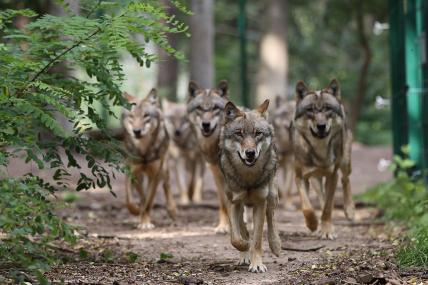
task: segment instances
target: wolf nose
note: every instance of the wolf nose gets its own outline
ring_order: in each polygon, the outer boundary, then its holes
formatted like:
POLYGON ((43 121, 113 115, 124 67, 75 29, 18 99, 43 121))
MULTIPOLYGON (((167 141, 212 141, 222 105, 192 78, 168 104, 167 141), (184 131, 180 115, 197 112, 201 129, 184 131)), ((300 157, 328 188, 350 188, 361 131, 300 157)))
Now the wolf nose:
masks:
POLYGON ((141 136, 141 129, 139 128, 134 128, 133 131, 136 137, 137 135, 137 138, 140 134, 141 136))
POLYGON ((179 129, 177 129, 175 130, 175 134, 178 138, 181 134, 181 133, 179 129))
POLYGON ((316 124, 318 131, 323 132, 326 130, 326 123, 322 122, 321 123, 317 123, 317 126, 316 124))
POLYGON ((254 149, 247 149, 245 152, 245 153, 247 157, 247 158, 251 159, 254 158, 256 153, 254 149))
POLYGON ((210 121, 204 121, 202 122, 202 126, 204 129, 208 129, 209 128, 211 124, 210 121))

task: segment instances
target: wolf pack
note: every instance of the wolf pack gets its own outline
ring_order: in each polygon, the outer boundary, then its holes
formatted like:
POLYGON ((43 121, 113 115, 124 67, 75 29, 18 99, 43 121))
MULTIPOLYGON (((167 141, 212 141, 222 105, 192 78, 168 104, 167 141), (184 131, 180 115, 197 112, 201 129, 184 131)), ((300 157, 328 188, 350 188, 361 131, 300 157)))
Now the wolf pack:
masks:
POLYGON ((249 265, 249 271, 257 273, 268 271, 262 260, 262 240, 265 217, 267 222, 268 243, 272 253, 278 256, 282 247, 275 220, 274 211, 280 200, 286 210, 296 210, 291 199, 294 179, 300 197, 302 210, 308 228, 314 232, 318 229, 319 221, 309 197, 310 184, 315 191, 321 206, 320 239, 337 239, 332 220, 334 198, 340 170, 343 189, 343 201, 345 216, 352 221, 355 209, 350 186, 352 134, 348 128, 345 110, 341 102, 341 92, 338 80, 333 79, 324 90, 314 91, 301 81, 296 84, 294 101, 288 101, 277 96, 275 109, 268 111, 269 99, 254 110, 236 106, 231 102, 228 82, 223 80, 213 89, 204 89, 192 80, 188 86, 187 103, 175 103, 163 98, 161 110, 156 89, 152 89, 145 99, 136 98, 124 92, 124 97, 133 105, 130 110, 124 109, 120 120, 125 131, 124 146, 129 154, 127 160, 131 168, 131 176, 126 175, 125 183, 126 197, 126 206, 131 214, 139 216, 139 229, 153 229, 151 214, 158 184, 162 179, 168 215, 175 220, 177 216, 177 207, 171 191, 169 162, 172 161, 181 204, 202 202, 203 177, 207 166, 211 171, 217 191, 219 206, 219 221, 215 233, 230 233, 231 243, 240 253, 238 265, 249 265), (253 212, 253 238, 251 239, 246 225, 248 211, 251 207, 253 212), (136 204, 133 194, 135 188, 140 200, 136 204), (282 183, 278 184, 278 172, 282 172, 282 183))

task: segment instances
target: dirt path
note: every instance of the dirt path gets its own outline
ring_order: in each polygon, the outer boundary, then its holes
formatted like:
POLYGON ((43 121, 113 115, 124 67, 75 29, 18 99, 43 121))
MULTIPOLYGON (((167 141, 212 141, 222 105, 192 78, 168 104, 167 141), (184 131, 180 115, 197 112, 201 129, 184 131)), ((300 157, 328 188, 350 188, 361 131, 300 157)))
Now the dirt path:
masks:
MULTIPOLYGON (((372 221, 376 211, 358 205, 355 222, 347 222, 341 208, 342 203, 341 188, 338 188, 333 219, 339 238, 334 241, 320 240, 306 228, 301 211, 289 212, 279 208, 275 213, 284 249, 278 259, 269 251, 266 234, 263 239, 263 260, 269 271, 263 274, 248 273, 246 267, 236 265, 239 254, 232 246, 228 235, 215 235, 213 231, 218 219, 217 198, 211 173, 207 172, 204 182, 203 203, 199 205, 179 206, 179 215, 176 222, 169 219, 163 206, 163 191, 158 191, 153 217, 156 229, 151 231, 143 231, 136 229, 138 219, 130 215, 124 205, 123 177, 119 176, 113 186, 119 199, 115 199, 106 189, 97 189, 80 193, 82 199, 74 204, 74 210, 60 210, 59 215, 73 224, 86 226, 87 231, 83 233, 88 238, 81 240, 73 250, 66 244, 59 244, 61 255, 69 257, 69 263, 63 266, 56 267, 44 274, 52 280, 64 278, 67 283, 80 284, 209 284, 361 284, 363 275, 372 274, 366 279, 375 278, 367 284, 387 284, 404 284, 416 275, 398 273, 388 261, 397 247, 399 233, 388 226, 372 221), (82 248, 90 253, 84 262, 79 260, 78 252, 82 248), (130 252, 140 255, 134 264, 129 263, 130 252), (162 253, 172 254, 174 258, 160 259, 162 253), (99 262, 110 257, 111 262, 99 262)), ((368 148, 356 144, 352 153, 353 165, 353 173, 351 177, 351 183, 354 193, 359 193, 378 182, 390 180, 391 174, 378 172, 377 167, 380 158, 390 159, 392 151, 389 147, 368 148)), ((18 162, 9 167, 9 172, 19 175, 29 171, 28 166, 18 162)), ((172 177, 173 192, 177 193, 175 186, 175 177, 172 177)), ((49 179, 50 172, 46 171, 40 174, 49 179)), ((299 207, 299 198, 296 193, 294 203, 299 207)), ((421 278, 407 284, 420 284, 421 278)), ((316 197, 311 196, 316 206, 316 197)))

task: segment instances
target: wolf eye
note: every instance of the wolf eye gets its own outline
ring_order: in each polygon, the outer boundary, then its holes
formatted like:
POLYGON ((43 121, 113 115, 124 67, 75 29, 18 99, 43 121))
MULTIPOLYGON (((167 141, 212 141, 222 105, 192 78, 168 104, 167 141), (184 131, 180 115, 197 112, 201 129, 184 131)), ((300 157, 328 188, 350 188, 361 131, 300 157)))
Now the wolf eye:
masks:
POLYGON ((326 107, 326 111, 331 111, 332 109, 330 105, 326 105, 325 109, 326 107))
POLYGON ((242 137, 242 133, 239 131, 234 134, 240 137, 242 137))
POLYGON ((256 136, 258 137, 262 135, 262 132, 256 132, 256 136))

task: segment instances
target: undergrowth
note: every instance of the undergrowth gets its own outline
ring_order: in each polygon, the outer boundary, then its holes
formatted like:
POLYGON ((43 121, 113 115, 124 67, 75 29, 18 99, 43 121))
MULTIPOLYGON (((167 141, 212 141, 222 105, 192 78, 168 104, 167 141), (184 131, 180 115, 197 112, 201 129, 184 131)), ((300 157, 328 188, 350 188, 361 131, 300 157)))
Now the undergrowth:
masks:
POLYGON ((428 232, 426 226, 428 223, 428 187, 424 182, 420 175, 416 175, 409 170, 416 164, 407 157, 410 151, 410 146, 403 146, 401 149, 405 157, 404 159, 396 154, 394 157, 394 162, 389 170, 396 171, 396 177, 388 182, 379 184, 369 189, 364 193, 355 198, 373 204, 378 208, 384 210, 384 214, 380 219, 387 220, 392 220, 396 221, 405 227, 409 228, 406 238, 411 241, 407 243, 397 252, 396 259, 397 266, 415 266, 424 267, 428 266, 428 232))

